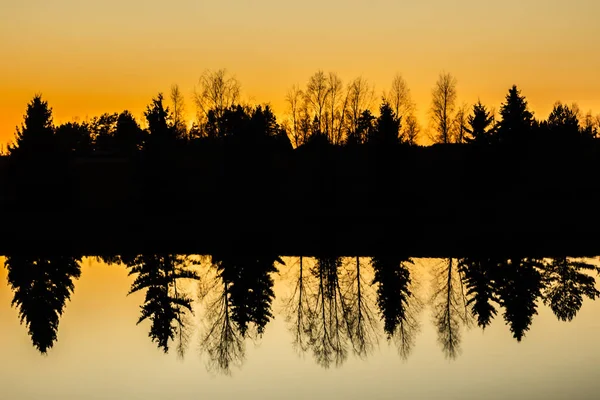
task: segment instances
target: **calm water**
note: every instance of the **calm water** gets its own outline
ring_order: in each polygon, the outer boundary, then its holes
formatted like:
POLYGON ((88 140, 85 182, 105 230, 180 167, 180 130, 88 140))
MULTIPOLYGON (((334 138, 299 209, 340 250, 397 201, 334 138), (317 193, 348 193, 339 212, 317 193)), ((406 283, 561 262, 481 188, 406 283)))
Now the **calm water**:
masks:
MULTIPOLYGON (((213 258, 228 267, 216 268, 209 257, 170 258, 172 281, 159 264, 166 259, 149 257, 110 265, 95 258, 83 258, 79 266, 64 259, 60 267, 49 267, 50 263, 12 258, 0 272, 0 318, 3 339, 0 343, 2 399, 228 399, 235 398, 260 399, 394 399, 398 398, 421 399, 594 399, 600 397, 600 339, 600 303, 593 301, 594 287, 586 277, 598 275, 573 263, 542 267, 525 265, 488 276, 473 262, 467 270, 455 260, 417 259, 411 264, 382 259, 375 263, 366 258, 351 258, 320 260, 300 258, 282 258, 282 263, 258 261, 250 270, 240 265, 240 260, 213 258), (52 339, 51 315, 46 312, 60 296, 45 296, 35 286, 44 281, 55 293, 71 281, 75 284, 59 321, 57 339, 52 339), (468 300, 483 297, 488 286, 496 314, 484 330, 478 324, 487 323, 484 303, 468 300), (35 284, 30 277, 38 268, 45 271, 35 284), (469 291, 479 276, 478 292, 469 291), (23 324, 19 324, 19 310, 26 313, 23 324), (579 310, 578 294, 583 294, 583 304, 579 310), (10 307, 16 295, 22 302, 10 307), (188 303, 193 312, 182 312, 188 303), (136 325, 145 311, 148 317, 136 325), (140 290, 127 294, 138 285, 140 290)), ((586 264, 599 265, 596 259, 585 259, 586 264)))

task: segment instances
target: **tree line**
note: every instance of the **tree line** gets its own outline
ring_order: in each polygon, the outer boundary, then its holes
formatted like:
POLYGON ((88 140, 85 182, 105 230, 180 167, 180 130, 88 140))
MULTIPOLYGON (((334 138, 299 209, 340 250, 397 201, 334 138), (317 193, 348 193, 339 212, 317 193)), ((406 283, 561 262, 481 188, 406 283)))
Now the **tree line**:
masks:
POLYGON ((395 76, 390 89, 382 94, 377 109, 374 113, 375 89, 365 78, 359 77, 344 85, 336 73, 319 71, 312 75, 304 88, 294 84, 286 93, 287 117, 280 123, 269 105, 252 105, 241 100, 240 82, 225 70, 204 72, 194 93, 196 120, 190 127, 186 122, 185 101, 179 86, 173 85, 168 100, 160 92, 145 109, 143 122, 137 121, 131 112, 106 113, 83 122, 73 121, 54 126, 51 108, 39 93, 28 103, 23 123, 17 128, 14 142, 8 145, 8 153, 16 157, 29 154, 37 157, 50 154, 85 156, 100 154, 133 158, 142 151, 168 153, 209 141, 231 141, 260 148, 274 144, 279 149, 296 148, 315 143, 343 146, 373 144, 377 146, 416 145, 419 138, 425 134, 434 143, 462 143, 479 145, 537 143, 583 144, 597 138, 600 130, 600 115, 594 117, 591 112, 584 115, 576 104, 568 105, 557 102, 547 119, 537 120, 528 106, 526 98, 516 86, 510 87, 497 116, 494 110, 478 101, 470 108, 465 104, 457 106, 457 79, 450 74, 442 73, 433 87, 431 104, 429 109, 430 127, 424 130, 415 116, 416 107, 407 84, 401 75, 395 76))

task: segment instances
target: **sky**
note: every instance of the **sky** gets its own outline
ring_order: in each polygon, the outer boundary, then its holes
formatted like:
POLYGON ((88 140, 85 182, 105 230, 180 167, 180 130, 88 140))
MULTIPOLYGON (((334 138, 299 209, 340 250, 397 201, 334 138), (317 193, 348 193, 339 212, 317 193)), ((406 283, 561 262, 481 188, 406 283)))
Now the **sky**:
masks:
POLYGON ((368 79, 379 95, 388 89, 395 74, 400 73, 408 83, 422 124, 427 126, 427 113, 431 100, 431 90, 441 71, 456 76, 459 103, 473 104, 478 100, 498 110, 511 84, 517 84, 538 118, 545 118, 557 100, 567 103, 577 102, 582 110, 600 113, 600 54, 598 50, 600 3, 594 0, 506 0, 501 2, 426 0, 412 2, 376 0, 234 1, 173 0, 169 2, 153 0, 52 0, 0 0, 0 144, 13 140, 16 125, 22 122, 27 103, 37 93, 41 93, 53 109, 55 123, 86 119, 107 112, 119 112, 127 109, 140 119, 145 107, 158 92, 168 93, 172 84, 178 84, 186 97, 190 120, 194 113, 192 93, 203 71, 225 68, 241 82, 243 99, 255 103, 269 103, 281 119, 286 114, 285 93, 294 83, 304 86, 311 75, 319 70, 336 72, 346 83, 358 76, 368 79))

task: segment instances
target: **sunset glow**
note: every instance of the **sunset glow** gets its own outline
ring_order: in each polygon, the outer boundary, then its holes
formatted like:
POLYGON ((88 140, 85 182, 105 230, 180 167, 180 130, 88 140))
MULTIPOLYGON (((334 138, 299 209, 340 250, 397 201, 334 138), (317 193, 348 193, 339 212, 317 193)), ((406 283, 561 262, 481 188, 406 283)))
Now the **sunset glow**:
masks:
POLYGON ((241 81, 243 98, 254 103, 271 103, 280 119, 286 117, 285 93, 294 84, 305 85, 309 77, 318 69, 337 72, 345 83, 361 75, 375 85, 377 97, 388 88, 394 75, 399 72, 408 82, 422 124, 426 126, 431 90, 440 71, 451 72, 458 80, 458 103, 473 104, 478 99, 497 110, 511 84, 518 84, 537 118, 546 118, 555 101, 578 102, 582 111, 600 113, 600 54, 596 49, 600 31, 596 18, 600 13, 600 3, 591 0, 557 1, 510 0, 492 3, 469 0, 454 2, 431 0, 411 3, 392 1, 307 1, 291 3, 276 1, 203 1, 179 0, 168 4, 154 0, 115 1, 34 0, 26 2, 4 2, 0 7, 0 43, 2 50, 0 69, 0 143, 10 142, 32 96, 40 91, 53 109, 56 123, 129 109, 139 120, 145 107, 159 90, 168 94, 171 84, 178 83, 186 96, 189 119, 195 114, 191 94, 204 69, 226 68, 241 81))

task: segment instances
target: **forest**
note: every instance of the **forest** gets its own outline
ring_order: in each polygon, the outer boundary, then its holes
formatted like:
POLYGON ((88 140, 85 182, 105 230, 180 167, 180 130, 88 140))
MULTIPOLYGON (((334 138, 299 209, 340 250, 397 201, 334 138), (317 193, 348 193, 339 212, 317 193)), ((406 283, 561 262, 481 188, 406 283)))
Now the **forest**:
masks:
POLYGON ((582 114, 576 105, 557 103, 547 119, 537 120, 517 86, 510 87, 496 117, 494 109, 478 102, 469 109, 456 105, 456 78, 442 72, 433 89, 430 110, 431 127, 425 131, 434 144, 427 146, 417 145, 419 135, 425 134, 417 120, 406 82, 397 75, 390 90, 382 97, 378 112, 372 111, 373 90, 365 79, 358 78, 345 87, 335 73, 315 72, 304 89, 294 86, 288 93, 289 117, 280 124, 269 105, 248 105, 240 100, 240 83, 224 70, 204 73, 194 99, 197 110, 196 123, 186 126, 183 96, 175 85, 167 101, 160 92, 146 108, 143 125, 127 111, 54 126, 51 106, 39 95, 34 96, 0 166, 1 205, 10 211, 4 222, 11 227, 1 242, 7 251, 23 245, 22 236, 38 246, 95 253, 127 242, 131 247, 178 246, 181 253, 209 253, 222 247, 272 252, 279 254, 316 254, 368 255, 374 252, 397 252, 400 246, 413 256, 457 256, 475 251, 503 253, 511 251, 581 255, 596 254, 600 238, 595 228, 600 218, 593 201, 600 193, 596 181, 600 171, 599 118, 582 114), (54 225, 81 226, 85 235, 66 232, 55 242, 48 242, 54 225))

